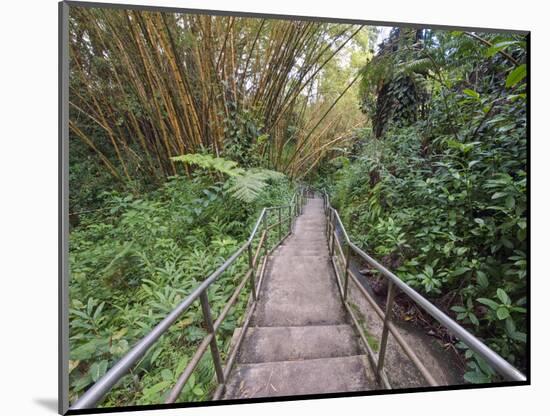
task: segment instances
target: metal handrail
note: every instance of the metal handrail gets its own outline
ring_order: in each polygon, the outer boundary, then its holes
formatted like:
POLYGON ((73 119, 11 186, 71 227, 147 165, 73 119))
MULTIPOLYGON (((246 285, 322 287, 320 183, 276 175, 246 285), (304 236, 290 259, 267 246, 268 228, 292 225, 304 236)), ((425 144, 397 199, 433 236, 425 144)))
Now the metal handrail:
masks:
POLYGON ((146 335, 71 406, 69 410, 93 408, 113 387, 149 350, 153 345, 198 298, 200 301, 207 332, 192 358, 180 375, 166 402, 171 403, 176 400, 189 377, 209 346, 211 351, 218 382, 217 397, 222 393, 225 387, 225 381, 231 369, 238 348, 250 321, 250 316, 259 296, 268 254, 268 238, 269 228, 267 224, 269 212, 275 209, 279 211, 279 222, 274 224, 279 226, 279 238, 273 249, 282 243, 292 231, 292 221, 303 211, 304 201, 304 188, 300 187, 294 194, 289 204, 280 206, 263 208, 246 242, 235 251, 228 259, 196 288, 171 312, 146 335), (216 339, 216 332, 231 307, 236 301, 240 293, 249 279, 251 286, 252 307, 244 321, 239 338, 230 354, 223 370, 216 339), (208 289, 242 254, 247 249, 249 258, 249 266, 242 280, 233 293, 217 320, 213 323, 208 300, 208 289), (259 285, 255 288, 256 270, 255 262, 259 257, 262 247, 264 247, 264 255, 258 279, 259 285), (255 256, 252 252, 253 241, 262 223, 264 227, 255 256), (282 236, 282 223, 289 221, 287 235, 282 236), (284 208, 288 208, 289 216, 282 220, 281 215, 284 208))
MULTIPOLYGON (((327 233, 332 260, 335 244, 339 244, 335 222, 343 236, 348 248, 345 257, 344 284, 340 289, 346 308, 349 275, 360 288, 361 292, 374 307, 376 312, 384 321, 379 355, 375 358, 371 348, 367 345, 370 357, 375 363, 377 370, 377 376, 381 378, 387 388, 391 388, 383 369, 388 332, 391 332, 417 368, 431 385, 437 385, 430 373, 423 365, 414 352, 406 343, 391 322, 391 316, 395 287, 399 288, 406 295, 488 363, 490 367, 506 380, 515 381, 526 381, 525 375, 476 337, 430 302, 398 277, 366 253, 351 241, 336 209, 331 206, 328 194, 323 189, 322 193, 327 223, 327 233), (357 279, 349 268, 349 258, 351 250, 358 255, 388 279, 388 299, 386 303, 386 311, 382 312, 370 295, 359 284, 357 279)), ((339 281, 336 264, 332 261, 339 281)), ((343 248, 339 247, 340 253, 343 253, 343 248)), ((353 317, 353 312, 348 308, 353 317)), ((342 286, 340 280, 338 286, 342 286)))

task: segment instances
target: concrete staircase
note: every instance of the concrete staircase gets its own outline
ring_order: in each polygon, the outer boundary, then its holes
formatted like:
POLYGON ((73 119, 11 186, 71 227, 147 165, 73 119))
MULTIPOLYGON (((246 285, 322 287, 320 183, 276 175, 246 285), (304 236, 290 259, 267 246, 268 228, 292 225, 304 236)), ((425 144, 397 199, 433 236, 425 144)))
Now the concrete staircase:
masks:
POLYGON ((349 322, 339 294, 333 270, 330 262, 327 241, 324 234, 325 222, 322 199, 317 198, 309 199, 303 213, 296 221, 294 232, 271 256, 257 306, 239 352, 238 360, 227 381, 225 399, 301 395, 369 390, 377 387, 374 375, 367 358, 361 348, 359 339, 349 322))

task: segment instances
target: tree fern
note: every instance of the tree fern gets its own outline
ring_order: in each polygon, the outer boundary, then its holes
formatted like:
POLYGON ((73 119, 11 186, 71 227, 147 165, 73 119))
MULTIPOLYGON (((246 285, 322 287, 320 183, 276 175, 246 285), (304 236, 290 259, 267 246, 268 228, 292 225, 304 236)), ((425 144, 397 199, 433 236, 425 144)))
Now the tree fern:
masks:
POLYGON ((198 166, 205 169, 213 170, 231 177, 225 184, 225 190, 238 200, 248 203, 253 202, 267 185, 269 180, 273 180, 282 179, 285 175, 279 172, 265 169, 254 168, 247 170, 240 168, 236 162, 222 158, 213 156, 206 154, 188 154, 180 156, 172 157, 172 161, 179 161, 198 166))
POLYGON ((233 161, 218 157, 214 157, 208 154, 201 154, 198 153, 194 154, 187 154, 170 158, 174 161, 179 161, 193 165, 195 165, 205 169, 213 170, 227 175, 233 177, 241 175, 245 172, 243 168, 239 168, 237 163, 233 161))
POLYGON ((232 196, 239 200, 249 203, 254 201, 267 184, 267 177, 261 172, 246 172, 245 174, 237 177, 232 180, 232 184, 228 189, 232 196))

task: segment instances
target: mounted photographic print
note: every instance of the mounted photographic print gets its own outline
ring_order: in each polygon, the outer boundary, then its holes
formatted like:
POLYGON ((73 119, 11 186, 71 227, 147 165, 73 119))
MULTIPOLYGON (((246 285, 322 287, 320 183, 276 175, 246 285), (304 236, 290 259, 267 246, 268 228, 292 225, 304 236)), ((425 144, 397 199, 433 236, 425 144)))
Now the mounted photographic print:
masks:
POLYGON ((68 414, 316 398, 529 384, 529 107, 529 32, 321 18, 71 2, 60 2, 60 185, 61 189, 60 306, 60 414, 68 414))

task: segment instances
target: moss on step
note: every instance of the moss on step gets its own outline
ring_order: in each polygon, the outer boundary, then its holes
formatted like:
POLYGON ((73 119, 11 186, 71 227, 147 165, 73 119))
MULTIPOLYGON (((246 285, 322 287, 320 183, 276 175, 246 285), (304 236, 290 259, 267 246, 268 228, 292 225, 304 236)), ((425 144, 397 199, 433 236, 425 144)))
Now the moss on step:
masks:
POLYGON ((379 348, 379 343, 378 339, 373 336, 375 335, 370 334, 366 324, 366 320, 364 316, 357 305, 353 302, 349 302, 349 304, 356 314, 356 318, 359 323, 367 341, 370 346, 374 352, 378 352, 379 348))

